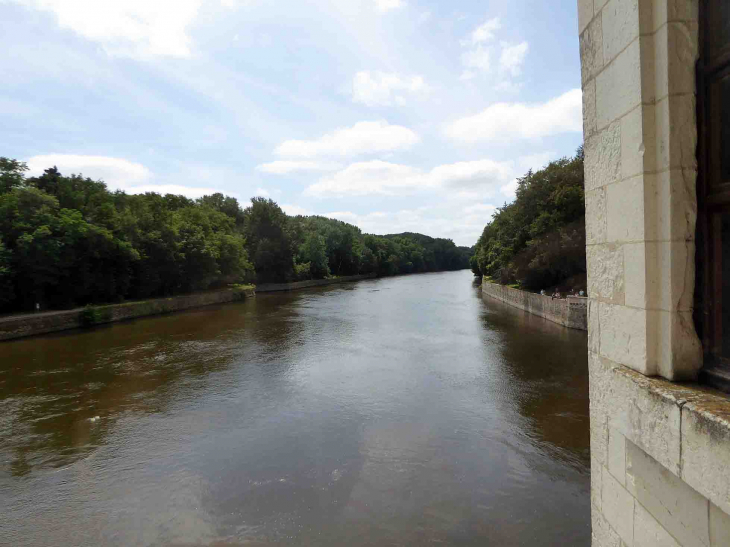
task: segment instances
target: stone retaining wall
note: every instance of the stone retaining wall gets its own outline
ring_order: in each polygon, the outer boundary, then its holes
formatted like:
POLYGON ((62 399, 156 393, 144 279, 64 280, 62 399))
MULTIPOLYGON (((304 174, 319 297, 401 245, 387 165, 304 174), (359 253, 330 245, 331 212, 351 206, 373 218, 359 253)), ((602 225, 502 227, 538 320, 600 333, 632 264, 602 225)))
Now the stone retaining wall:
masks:
POLYGON ((23 315, 15 317, 0 319, 0 340, 8 340, 106 323, 184 310, 192 308, 235 301, 254 296, 254 289, 241 290, 226 289, 220 291, 216 291, 141 301, 56 312, 23 315))
POLYGON ((569 297, 565 299, 554 299, 549 296, 545 296, 520 290, 483 280, 482 287, 482 292, 486 295, 533 314, 567 327, 582 330, 587 330, 587 298, 579 297, 569 297))
POLYGON ((323 286, 372 278, 376 277, 375 273, 341 277, 331 279, 311 280, 290 283, 272 284, 263 284, 256 287, 256 293, 274 292, 287 291, 312 287, 323 286))

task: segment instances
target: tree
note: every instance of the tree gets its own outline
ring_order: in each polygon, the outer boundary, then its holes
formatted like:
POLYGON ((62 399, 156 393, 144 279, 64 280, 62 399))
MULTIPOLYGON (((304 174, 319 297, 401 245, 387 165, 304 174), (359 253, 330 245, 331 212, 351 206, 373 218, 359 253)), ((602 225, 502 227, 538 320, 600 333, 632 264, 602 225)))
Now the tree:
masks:
POLYGON ((536 172, 530 171, 518 180, 515 202, 500 207, 485 228, 476 246, 471 264, 474 274, 491 276, 505 283, 518 283, 528 289, 539 289, 556 285, 573 276, 585 274, 585 244, 583 156, 582 149, 578 149, 574 158, 564 158, 551 162, 544 168, 536 172))
POLYGON ((294 272, 294 258, 288 228, 288 218, 279 206, 272 200, 260 197, 254 197, 251 201, 251 205, 244 210, 244 228, 249 254, 252 258, 256 273, 257 281, 262 282, 284 282, 292 279, 294 272))
POLYGON ((330 273, 326 242, 323 236, 313 232, 309 232, 305 237, 304 241, 299 247, 297 257, 297 263, 309 263, 309 273, 313 279, 321 279, 327 277, 330 273))
POLYGON ((0 309, 6 308, 15 298, 15 293, 13 281, 14 277, 12 267, 12 255, 10 251, 6 249, 2 241, 0 241, 0 309))
POLYGON ((22 186, 24 183, 24 174, 28 169, 27 165, 23 162, 22 162, 4 157, 0 157, 0 195, 10 192, 14 188, 22 186))

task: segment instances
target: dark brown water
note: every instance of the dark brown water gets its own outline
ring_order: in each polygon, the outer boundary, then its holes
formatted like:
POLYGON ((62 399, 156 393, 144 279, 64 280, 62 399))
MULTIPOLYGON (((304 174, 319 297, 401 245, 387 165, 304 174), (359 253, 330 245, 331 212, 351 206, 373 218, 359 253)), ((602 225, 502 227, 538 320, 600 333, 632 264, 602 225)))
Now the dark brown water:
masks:
POLYGON ((0 344, 0 544, 41 546, 174 545, 359 545, 588 546, 590 542, 588 395, 585 333, 566 329, 490 300, 482 300, 469 271, 374 280, 289 294, 263 295, 248 301, 77 332, 0 344))

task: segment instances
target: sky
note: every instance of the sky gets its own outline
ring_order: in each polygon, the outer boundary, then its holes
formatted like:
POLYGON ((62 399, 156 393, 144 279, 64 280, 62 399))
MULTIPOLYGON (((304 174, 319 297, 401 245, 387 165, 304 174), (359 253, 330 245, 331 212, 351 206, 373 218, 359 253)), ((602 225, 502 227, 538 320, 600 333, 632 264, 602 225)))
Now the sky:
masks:
POLYGON ((583 140, 576 0, 0 0, 0 73, 0 155, 27 162, 32 176, 55 164, 63 174, 80 173, 131 193, 151 191, 198 196, 218 192, 234 196, 245 206, 253 196, 271 197, 289 214, 319 214, 355 224, 368 233, 416 232, 453 239, 459 245, 473 245, 496 208, 514 199, 515 179, 560 157, 573 155, 583 140))

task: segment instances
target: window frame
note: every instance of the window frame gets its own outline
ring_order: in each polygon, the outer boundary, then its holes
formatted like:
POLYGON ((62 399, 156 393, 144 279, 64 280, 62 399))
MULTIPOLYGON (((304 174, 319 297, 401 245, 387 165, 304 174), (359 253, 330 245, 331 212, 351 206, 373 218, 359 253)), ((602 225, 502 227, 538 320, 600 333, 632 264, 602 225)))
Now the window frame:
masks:
POLYGON ((715 225, 718 212, 730 214, 730 184, 715 184, 721 177, 722 166, 713 164, 717 158, 717 151, 712 148, 721 145, 721 134, 709 134, 718 130, 718 116, 722 113, 716 111, 721 105, 709 98, 711 87, 714 83, 730 77, 730 37, 725 46, 714 52, 715 56, 711 58, 710 31, 711 18, 709 2, 719 0, 699 0, 699 57, 696 67, 698 140, 697 153, 698 167, 697 190, 696 263, 696 281, 694 319, 703 349, 704 365, 700 372, 700 381, 730 393, 730 359, 715 353, 723 333, 716 330, 722 329, 720 294, 721 289, 716 282, 722 277, 722 268, 720 240, 715 236, 721 227, 715 225))

